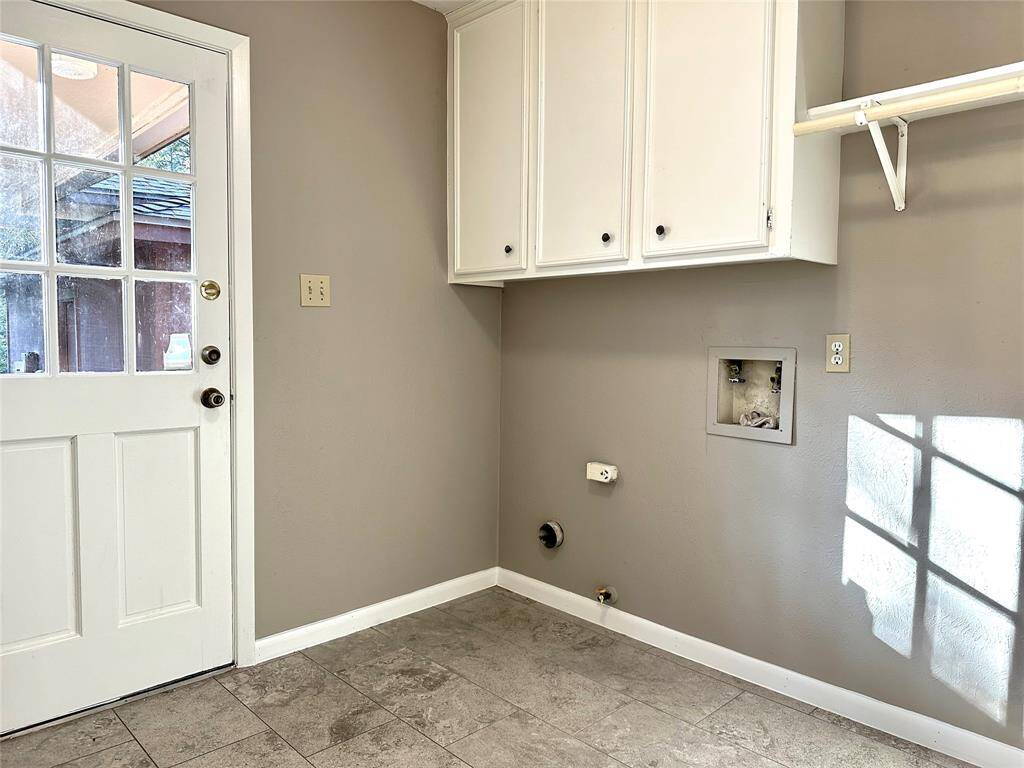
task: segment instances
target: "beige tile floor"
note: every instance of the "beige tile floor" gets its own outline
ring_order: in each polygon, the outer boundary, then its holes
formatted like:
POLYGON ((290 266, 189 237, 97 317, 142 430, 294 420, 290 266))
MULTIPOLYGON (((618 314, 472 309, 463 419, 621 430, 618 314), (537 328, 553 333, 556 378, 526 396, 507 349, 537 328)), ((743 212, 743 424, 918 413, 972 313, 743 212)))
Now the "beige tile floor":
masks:
POLYGON ((497 587, 254 667, 231 671, 1 743, 2 768, 171 768, 309 768, 683 768, 964 768, 967 764, 586 623, 497 587))

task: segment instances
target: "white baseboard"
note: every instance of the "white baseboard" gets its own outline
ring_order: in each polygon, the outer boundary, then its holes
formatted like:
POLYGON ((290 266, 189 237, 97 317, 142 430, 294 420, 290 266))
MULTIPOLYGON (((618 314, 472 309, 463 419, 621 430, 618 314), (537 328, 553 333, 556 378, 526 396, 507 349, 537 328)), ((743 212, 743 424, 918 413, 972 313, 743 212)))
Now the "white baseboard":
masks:
POLYGON ((536 601, 656 647, 905 739, 985 768, 1021 768, 1024 764, 1024 751, 930 717, 891 705, 685 634, 648 620, 599 603, 594 600, 499 567, 496 584, 536 601))
POLYGON ((489 568, 484 570, 434 585, 378 603, 364 607, 333 617, 258 639, 255 644, 255 662, 259 663, 350 634, 496 585, 498 568, 489 568))
POLYGON ((336 616, 256 640, 256 662, 262 662, 322 643, 485 589, 496 584, 544 604, 667 651, 908 740, 985 768, 1020 768, 1024 763, 1024 751, 919 713, 903 709, 714 644, 614 608, 601 605, 591 599, 500 567, 490 568, 336 616))

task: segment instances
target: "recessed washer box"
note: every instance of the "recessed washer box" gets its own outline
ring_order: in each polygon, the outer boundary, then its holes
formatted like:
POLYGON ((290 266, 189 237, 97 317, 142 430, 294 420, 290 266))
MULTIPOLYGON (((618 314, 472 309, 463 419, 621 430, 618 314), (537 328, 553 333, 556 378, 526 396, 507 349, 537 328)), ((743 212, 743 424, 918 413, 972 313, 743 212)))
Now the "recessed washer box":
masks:
POLYGON ((738 347, 710 347, 708 351, 707 415, 706 432, 711 434, 788 444, 792 444, 792 437, 796 352, 796 348, 738 347))

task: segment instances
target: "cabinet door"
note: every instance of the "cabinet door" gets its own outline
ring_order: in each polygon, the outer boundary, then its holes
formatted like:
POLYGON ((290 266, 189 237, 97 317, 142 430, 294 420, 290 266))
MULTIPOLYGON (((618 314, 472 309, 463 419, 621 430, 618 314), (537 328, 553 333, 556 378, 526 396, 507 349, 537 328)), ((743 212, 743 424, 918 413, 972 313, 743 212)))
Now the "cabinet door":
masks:
POLYGON ((540 90, 538 129, 537 217, 538 235, 537 265, 547 265, 627 259, 627 217, 629 192, 631 56, 633 3, 622 0, 550 0, 540 5, 540 37, 539 52, 540 90))
POLYGON ((648 4, 646 121, 644 168, 642 252, 645 258, 767 245, 767 199, 770 99, 769 37, 772 14, 771 1, 660 2, 654 0, 648 4))
POLYGON ((460 275, 525 269, 526 263, 526 215, 528 180, 527 149, 528 126, 527 50, 528 36, 528 5, 520 0, 453 29, 453 110, 452 114, 453 162, 451 170, 453 183, 454 273, 460 275))

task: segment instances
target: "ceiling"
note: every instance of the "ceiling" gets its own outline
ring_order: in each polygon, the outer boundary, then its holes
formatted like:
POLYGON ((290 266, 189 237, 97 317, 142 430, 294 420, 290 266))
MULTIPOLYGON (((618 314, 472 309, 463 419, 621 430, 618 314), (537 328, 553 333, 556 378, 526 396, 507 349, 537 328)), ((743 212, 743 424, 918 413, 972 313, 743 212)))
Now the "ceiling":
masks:
POLYGON ((449 13, 469 4, 473 0, 413 0, 420 4, 431 8, 445 14, 449 13))

